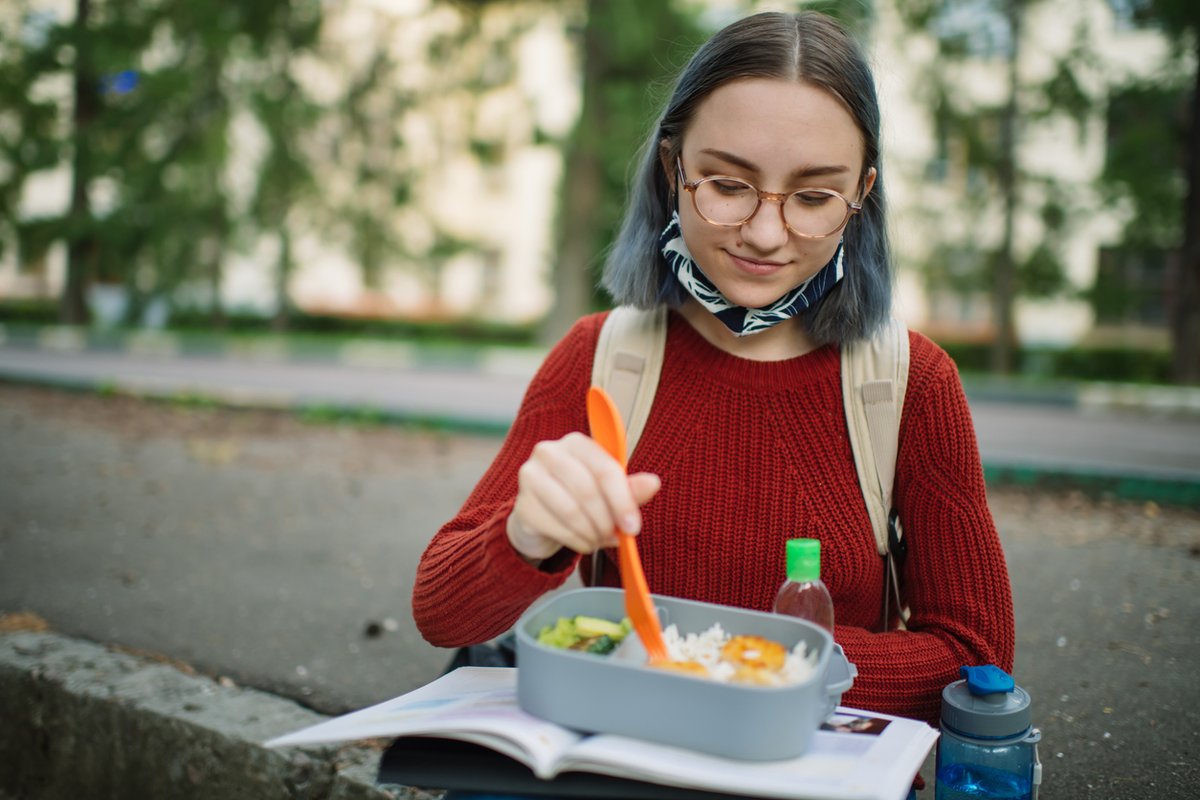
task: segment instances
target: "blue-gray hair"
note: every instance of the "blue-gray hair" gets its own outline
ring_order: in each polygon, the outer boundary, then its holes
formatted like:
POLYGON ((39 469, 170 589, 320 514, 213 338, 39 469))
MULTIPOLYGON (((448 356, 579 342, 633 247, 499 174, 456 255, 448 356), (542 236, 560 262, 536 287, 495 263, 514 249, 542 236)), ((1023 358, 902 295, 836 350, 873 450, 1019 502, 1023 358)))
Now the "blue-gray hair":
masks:
POLYGON ((884 184, 880 160, 880 112, 872 73, 859 46, 842 26, 821 13, 809 11, 794 14, 771 12, 752 15, 727 26, 702 45, 685 66, 660 117, 641 148, 623 222, 604 265, 602 284, 617 303, 647 308, 661 302, 677 307, 686 299, 685 291, 663 260, 656 244, 673 208, 672 188, 662 164, 673 164, 682 147, 682 139, 700 104, 715 90, 730 81, 745 78, 779 78, 804 82, 828 91, 845 105, 862 134, 864 148, 863 177, 872 166, 878 174, 860 213, 852 218, 844 233, 847 256, 844 278, 817 304, 800 315, 809 335, 819 343, 845 343, 869 337, 890 314, 893 272, 886 226, 884 184))

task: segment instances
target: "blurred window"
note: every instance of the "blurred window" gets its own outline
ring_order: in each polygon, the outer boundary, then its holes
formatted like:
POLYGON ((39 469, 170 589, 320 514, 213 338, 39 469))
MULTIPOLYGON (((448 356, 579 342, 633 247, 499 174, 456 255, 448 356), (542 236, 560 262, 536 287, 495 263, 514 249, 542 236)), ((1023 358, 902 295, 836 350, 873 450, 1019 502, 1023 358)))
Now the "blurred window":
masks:
POLYGON ((932 31, 942 42, 944 46, 960 54, 982 59, 999 59, 1009 56, 1013 46, 1011 29, 1004 12, 1004 0, 941 0, 940 7, 931 24, 932 31))
POLYGON ((968 194, 978 194, 987 191, 991 167, 995 162, 1000 145, 1000 113, 992 110, 976 109, 969 115, 950 113, 939 113, 935 121, 935 155, 926 165, 926 179, 968 194))
POLYGON ((37 50, 46 44, 50 32, 58 22, 56 13, 52 10, 45 9, 27 11, 22 18, 20 34, 22 44, 29 50, 37 50))
MULTIPOLYGON (((1185 147, 1189 94, 1177 87, 1148 84, 1136 84, 1114 90, 1108 100, 1105 163, 1100 179, 1100 188, 1113 207, 1120 208, 1126 217, 1122 234, 1109 254, 1101 257, 1100 268, 1112 271, 1114 275, 1136 275, 1160 284, 1165 279, 1155 275, 1170 275, 1176 255, 1171 255, 1183 239, 1181 210, 1186 202, 1187 181, 1185 168, 1187 153, 1185 147), (1120 266, 1108 263, 1114 259, 1142 266, 1120 266)), ((1115 298, 1097 309, 1104 315, 1119 298, 1115 298)), ((1106 285, 1098 285, 1097 290, 1103 293, 1106 285)))
POLYGON ((1117 30, 1131 30, 1155 27, 1156 23, 1152 11, 1153 0, 1107 0, 1108 4, 1114 15, 1117 30))
POLYGON ((1178 272, 1179 251, 1151 248, 1101 248, 1095 283, 1089 295, 1099 324, 1111 325, 1141 325, 1153 327, 1164 327, 1168 325, 1170 308, 1171 288, 1178 272))
POLYGON ((986 271, 987 253, 975 246, 946 244, 937 248, 924 268, 930 320, 942 329, 960 331, 989 323, 991 316, 991 298, 986 271))

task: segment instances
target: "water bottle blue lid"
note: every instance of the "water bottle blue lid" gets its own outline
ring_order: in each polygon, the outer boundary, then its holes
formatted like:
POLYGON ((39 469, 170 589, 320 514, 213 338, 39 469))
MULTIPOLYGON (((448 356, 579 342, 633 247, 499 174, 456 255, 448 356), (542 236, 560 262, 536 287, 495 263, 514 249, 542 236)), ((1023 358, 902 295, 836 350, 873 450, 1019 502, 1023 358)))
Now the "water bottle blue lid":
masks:
POLYGON ((966 680, 968 689, 972 695, 982 695, 1000 692, 1011 692, 1015 685, 1013 678, 1003 670, 992 664, 980 666, 960 666, 960 676, 966 680))
POLYGON ((964 678, 946 686, 942 693, 941 721, 943 726, 965 736, 995 740, 1024 736, 1031 726, 1030 697, 1005 671, 994 665, 966 666, 959 669, 964 678))

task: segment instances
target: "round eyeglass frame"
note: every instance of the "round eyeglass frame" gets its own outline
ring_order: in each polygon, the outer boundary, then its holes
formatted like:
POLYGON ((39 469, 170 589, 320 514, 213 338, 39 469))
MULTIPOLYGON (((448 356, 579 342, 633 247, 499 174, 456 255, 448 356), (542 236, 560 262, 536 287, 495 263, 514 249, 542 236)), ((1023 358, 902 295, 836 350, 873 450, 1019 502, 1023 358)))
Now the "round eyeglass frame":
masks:
POLYGON ((822 188, 811 188, 784 193, 767 192, 740 178, 722 175, 714 175, 695 181, 688 180, 682 166, 681 158, 677 155, 676 162, 680 183, 683 189, 691 194, 695 211, 707 223, 720 227, 739 227, 750 221, 758 212, 764 199, 777 202, 782 223, 789 232, 806 239, 823 239, 834 235, 843 230, 853 216, 862 211, 862 202, 853 202, 835 190, 822 188), (801 192, 826 194, 842 200, 848 208, 844 218, 833 230, 823 234, 813 234, 801 232, 788 224, 784 211, 784 205, 789 197, 801 192), (757 194, 756 204, 753 210, 738 222, 719 222, 711 219, 702 212, 698 204, 696 190, 700 185, 714 181, 732 181, 740 183, 748 187, 757 194))

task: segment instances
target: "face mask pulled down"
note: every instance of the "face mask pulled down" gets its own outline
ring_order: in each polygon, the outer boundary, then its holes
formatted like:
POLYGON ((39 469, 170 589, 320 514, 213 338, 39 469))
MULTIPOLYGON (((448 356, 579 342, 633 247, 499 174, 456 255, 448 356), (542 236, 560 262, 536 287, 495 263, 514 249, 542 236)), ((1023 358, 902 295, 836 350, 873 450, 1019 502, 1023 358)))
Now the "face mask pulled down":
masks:
POLYGON ((830 261, 812 276, 768 306, 757 308, 748 308, 731 303, 703 272, 690 253, 682 235, 678 212, 673 212, 671 219, 659 238, 659 246, 664 259, 684 288, 706 309, 713 314, 735 335, 741 337, 761 332, 789 319, 815 304, 842 279, 845 244, 842 239, 830 261))

